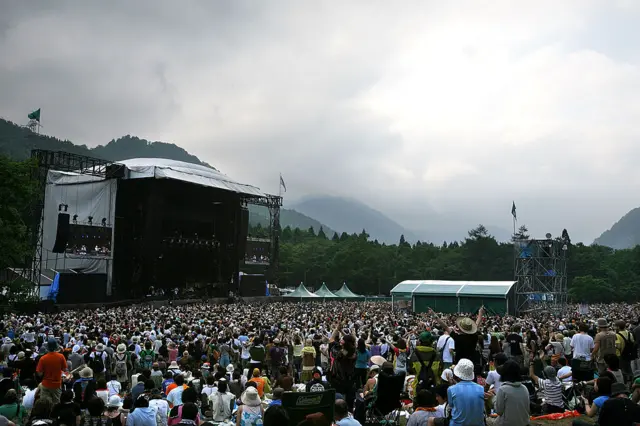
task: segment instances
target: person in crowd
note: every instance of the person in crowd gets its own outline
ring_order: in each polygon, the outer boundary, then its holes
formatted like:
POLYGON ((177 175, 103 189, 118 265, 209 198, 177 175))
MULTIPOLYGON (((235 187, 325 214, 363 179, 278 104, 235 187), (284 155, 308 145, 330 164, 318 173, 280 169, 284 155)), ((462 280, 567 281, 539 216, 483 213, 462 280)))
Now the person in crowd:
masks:
POLYGON ((640 422, 640 406, 629 399, 627 387, 622 383, 613 383, 611 386, 611 396, 604 402, 599 410, 599 416, 598 420, 599 426, 634 426, 640 422))
MULTIPOLYGON (((125 414, 121 410, 123 404, 121 399, 118 395, 114 395, 110 397, 106 406, 105 416, 111 420, 111 426, 126 426, 126 418, 125 414)), ((166 423, 161 426, 166 426, 166 423)))
MULTIPOLYGON (((538 386, 542 394, 544 400, 543 411, 545 414, 558 413, 564 412, 563 388, 562 384, 558 378, 555 368, 548 366, 544 366, 544 378, 540 378, 535 374, 533 361, 532 363, 531 361, 529 375, 534 384, 538 386)), ((543 356, 541 353, 540 357, 542 360, 543 356)))
POLYGON ((96 396, 96 383, 93 377, 93 370, 89 367, 85 367, 80 372, 80 378, 74 382, 73 386, 74 400, 82 409, 86 409, 88 403, 92 397, 96 396))
POLYGON ((419 426, 428 424, 428 419, 438 417, 437 408, 437 401, 434 393, 426 389, 422 389, 417 394, 414 400, 413 405, 414 411, 408 419, 407 426, 419 426))
POLYGON ((25 407, 21 404, 19 400, 18 395, 15 389, 10 389, 5 395, 2 405, 0 405, 0 415, 4 416, 10 421, 17 425, 21 426, 26 419, 27 413, 25 407))
POLYGON ((228 383, 224 378, 218 381, 217 390, 209 396, 210 405, 212 414, 211 415, 214 421, 219 422, 225 421, 230 419, 235 405, 235 395, 228 391, 228 383))
POLYGON ((58 352, 58 342, 53 338, 49 338, 46 347, 47 353, 41 357, 37 365, 36 371, 42 378, 40 385, 40 394, 41 398, 49 399, 54 403, 59 402, 61 393, 63 373, 67 373, 67 363, 65 358, 62 354, 58 352))
POLYGON ((498 416, 493 423, 499 426, 524 426, 529 425, 530 403, 529 393, 526 387, 521 384, 521 365, 515 360, 509 360, 499 367, 500 379, 501 384, 495 392, 494 405, 495 412, 498 416))
POLYGON ((79 404, 73 401, 73 392, 69 390, 62 391, 60 403, 54 405, 51 413, 51 417, 56 425, 75 426, 80 426, 82 419, 82 410, 79 404))
POLYGON ((597 321, 597 326, 598 332, 594 340, 594 347, 591 354, 597 363, 598 372, 601 376, 607 369, 605 358, 607 355, 616 355, 616 334, 609 329, 609 322, 604 318, 599 318, 597 321))
POLYGON ((278 426, 285 425, 289 424, 289 416, 287 411, 280 405, 272 405, 267 408, 264 413, 263 420, 263 426, 278 426))
POLYGON ((51 415, 53 407, 53 402, 51 398, 41 396, 35 403, 33 409, 30 414, 29 418, 25 426, 49 426, 53 425, 53 420, 51 415))
POLYGON ((455 342, 451 336, 448 329, 445 329, 442 334, 438 339, 436 348, 442 360, 444 369, 450 368, 453 363, 454 356, 455 352, 455 342))
POLYGON ((250 385, 243 393, 240 399, 242 404, 238 408, 236 426, 257 426, 262 424, 263 410, 258 392, 256 388, 250 385))
POLYGON ((335 403, 334 411, 335 421, 336 426, 362 426, 360 422, 359 422, 351 416, 350 416, 348 403, 342 399, 338 399, 335 403))
POLYGON ((135 401, 135 407, 128 415, 126 421, 126 426, 157 426, 156 410, 155 410, 149 406, 149 397, 146 395, 140 395, 135 401))
MULTIPOLYGON (((598 395, 591 404, 588 399, 583 396, 581 399, 585 406, 585 414, 589 417, 595 418, 595 424, 598 424, 598 417, 605 402, 611 397, 612 385, 614 382, 607 377, 600 377, 594 381, 594 392, 598 395)), ((573 426, 580 426, 591 425, 592 423, 578 419, 573 421, 573 426)))
POLYGON ((484 390, 482 386, 473 382, 475 375, 474 371, 475 367, 471 360, 465 358, 458 360, 454 369, 454 373, 456 384, 448 388, 447 393, 447 400, 451 408, 451 415, 450 426, 455 426, 480 425, 484 422, 484 390))

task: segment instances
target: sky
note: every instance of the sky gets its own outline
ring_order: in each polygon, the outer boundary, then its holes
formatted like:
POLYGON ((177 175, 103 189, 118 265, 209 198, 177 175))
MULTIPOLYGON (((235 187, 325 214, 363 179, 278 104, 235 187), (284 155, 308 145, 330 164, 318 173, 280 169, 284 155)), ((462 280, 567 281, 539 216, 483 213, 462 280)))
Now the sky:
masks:
POLYGON ((535 237, 567 228, 573 240, 590 242, 628 211, 639 206, 640 110, 640 2, 632 0, 498 1, 264 1, 87 1, 5 0, 0 18, 0 117, 24 124, 27 112, 42 107, 43 133, 94 147, 126 134, 177 144, 236 179, 277 193, 279 172, 288 184, 284 203, 319 193, 357 198, 411 229, 429 229, 433 215, 467 226, 474 222, 511 229, 511 203, 516 202, 519 224, 526 224, 535 237))

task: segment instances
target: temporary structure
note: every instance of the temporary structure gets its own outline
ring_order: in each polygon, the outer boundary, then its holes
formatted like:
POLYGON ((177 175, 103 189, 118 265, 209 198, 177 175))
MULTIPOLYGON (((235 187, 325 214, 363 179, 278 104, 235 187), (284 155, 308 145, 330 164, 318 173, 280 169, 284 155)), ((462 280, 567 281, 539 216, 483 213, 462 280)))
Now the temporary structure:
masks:
POLYGON ((311 293, 303 284, 300 284, 293 292, 283 296, 284 298, 303 299, 317 299, 320 297, 315 294, 311 293))
POLYGON ((328 289, 324 283, 323 283, 320 289, 318 289, 315 293, 315 295, 324 298, 337 298, 337 296, 328 289))
POLYGON ((343 283, 343 285, 339 290, 334 293, 336 297, 341 298, 360 298, 361 296, 355 294, 347 287, 346 283, 343 283))

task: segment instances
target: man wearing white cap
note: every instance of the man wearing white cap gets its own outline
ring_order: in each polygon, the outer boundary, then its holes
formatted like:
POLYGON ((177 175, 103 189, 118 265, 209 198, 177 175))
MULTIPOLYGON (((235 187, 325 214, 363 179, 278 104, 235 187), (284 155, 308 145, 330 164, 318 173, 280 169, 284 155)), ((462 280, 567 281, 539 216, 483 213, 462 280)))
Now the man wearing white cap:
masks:
POLYGON ((453 371, 455 379, 457 383, 447 389, 448 402, 451 408, 451 415, 450 426, 483 426, 485 423, 484 406, 484 390, 482 386, 473 382, 475 377, 474 370, 474 363, 468 359, 460 359, 453 371))

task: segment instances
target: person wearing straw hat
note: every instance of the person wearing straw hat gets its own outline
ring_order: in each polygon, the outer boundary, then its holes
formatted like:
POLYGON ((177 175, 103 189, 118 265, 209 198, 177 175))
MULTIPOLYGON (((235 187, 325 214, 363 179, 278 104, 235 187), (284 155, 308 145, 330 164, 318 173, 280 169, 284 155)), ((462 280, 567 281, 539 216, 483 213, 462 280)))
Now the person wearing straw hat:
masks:
POLYGON ((252 426, 261 425, 264 412, 258 392, 256 388, 252 386, 248 386, 246 390, 242 394, 240 399, 242 403, 237 412, 237 418, 238 420, 237 425, 242 426, 252 426))
POLYGON ((640 406, 628 398, 628 390, 625 384, 616 382, 611 385, 611 396, 602 406, 598 421, 599 426, 633 426, 640 422, 640 406))
POLYGON ((451 408, 451 418, 449 426, 484 425, 485 416, 484 415, 484 388, 480 385, 472 381, 476 378, 474 362, 464 358, 459 360, 455 366, 453 371, 456 384, 448 388, 447 393, 447 399, 451 408))
POLYGON ((96 395, 96 383, 94 379, 94 373, 91 368, 85 367, 79 372, 80 378, 73 383, 74 401, 84 409, 87 408, 86 404, 92 396, 96 395))

